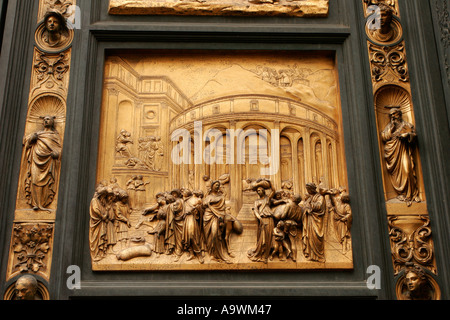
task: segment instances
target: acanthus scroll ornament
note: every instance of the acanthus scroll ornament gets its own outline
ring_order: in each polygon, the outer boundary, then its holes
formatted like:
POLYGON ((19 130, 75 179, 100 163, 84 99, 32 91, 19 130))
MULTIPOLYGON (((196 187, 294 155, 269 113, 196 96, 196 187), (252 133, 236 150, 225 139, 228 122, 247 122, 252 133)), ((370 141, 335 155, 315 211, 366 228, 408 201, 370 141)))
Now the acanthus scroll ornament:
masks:
POLYGON ((71 0, 43 0, 43 4, 42 7, 51 10, 59 11, 64 17, 68 18, 73 14, 72 10, 71 10, 74 5, 75 1, 71 0))
POLYGON ((432 264, 434 255, 434 250, 431 241, 431 234, 430 221, 427 216, 421 216, 417 218, 402 219, 397 216, 390 216, 388 220, 390 230, 389 234, 391 242, 391 250, 394 262, 395 274, 398 274, 401 269, 408 263, 417 263, 435 273, 436 272, 435 268, 432 264))
POLYGON ((383 46, 378 46, 373 44, 369 44, 370 59, 372 72, 372 77, 374 82, 409 82, 409 75, 405 57, 405 49, 402 43, 393 47, 383 46))
POLYGON ((37 60, 34 66, 37 74, 37 78, 40 80, 44 80, 52 75, 58 80, 62 80, 65 74, 69 68, 68 61, 66 53, 61 53, 56 56, 50 56, 46 54, 42 53, 37 53, 37 60))
POLYGON ((397 0, 363 0, 364 6, 365 4, 365 10, 366 8, 372 5, 381 6, 386 6, 390 8, 393 12, 394 14, 398 15, 398 7, 397 0))
POLYGON ((57 90, 61 92, 66 92, 68 80, 66 76, 68 74, 69 68, 70 52, 65 52, 54 54, 50 54, 44 53, 36 49, 35 51, 34 66, 34 77, 33 81, 32 94, 41 89, 47 91, 51 89, 57 90))

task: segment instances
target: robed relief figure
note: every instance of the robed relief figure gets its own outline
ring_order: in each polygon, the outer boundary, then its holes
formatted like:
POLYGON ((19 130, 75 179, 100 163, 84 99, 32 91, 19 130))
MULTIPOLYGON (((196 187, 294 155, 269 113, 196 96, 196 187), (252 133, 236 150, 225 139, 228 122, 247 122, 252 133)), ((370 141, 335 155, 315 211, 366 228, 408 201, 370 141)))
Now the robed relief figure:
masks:
POLYGON ((200 263, 204 262, 202 254, 201 237, 201 232, 200 228, 199 221, 202 216, 201 214, 202 206, 202 198, 199 192, 192 192, 189 190, 184 191, 185 201, 185 217, 182 241, 183 246, 189 253, 188 261, 193 259, 196 256, 200 263))
POLYGON ((350 198, 348 192, 342 187, 338 189, 334 189, 330 190, 331 205, 329 209, 330 214, 332 214, 335 224, 335 231, 339 241, 341 244, 343 253, 349 252, 350 248, 351 231, 352 223, 352 211, 350 205, 350 198))
MULTIPOLYGON (((167 211, 172 199, 174 202, 174 198, 171 199, 166 197, 165 193, 156 193, 156 199, 157 203, 145 209, 142 214, 143 217, 149 214, 154 214, 148 219, 148 223, 149 222, 156 218, 158 224, 147 233, 154 235, 154 251, 157 257, 161 254, 165 254, 165 237, 166 227, 167 211)), ((140 220, 135 228, 137 229, 145 220, 140 220)))
POLYGON ((108 193, 106 188, 102 186, 98 186, 94 196, 90 204, 90 218, 89 241, 91 255, 94 261, 98 261, 102 259, 106 256, 107 242, 107 230, 106 226, 107 220, 106 204, 106 200, 108 193))
POLYGON ((55 127, 54 117, 46 115, 43 119, 44 129, 25 137, 24 142, 26 166, 25 191, 25 195, 28 203, 34 210, 45 210, 53 201, 56 193, 57 175, 59 171, 60 159, 62 148, 60 136, 55 127))
POLYGON ((206 249, 213 260, 221 262, 231 263, 227 253, 227 245, 225 235, 225 224, 224 222, 226 214, 226 200, 223 194, 220 190, 221 185, 220 181, 216 180, 211 182, 210 188, 203 201, 204 212, 203 221, 203 226, 206 249))
POLYGON ((117 153, 121 156, 126 158, 130 158, 132 155, 129 149, 128 144, 133 144, 133 141, 131 137, 131 133, 123 129, 122 128, 119 135, 116 139, 116 153, 117 153))
POLYGON ((115 231, 117 235, 117 241, 122 245, 122 249, 124 249, 129 239, 128 230, 131 226, 129 219, 131 214, 131 209, 128 202, 128 197, 129 199, 128 193, 124 190, 119 190, 116 196, 116 200, 113 205, 114 219, 115 231))
POLYGON ((254 185, 259 198, 254 203, 253 211, 258 221, 258 226, 256 246, 255 248, 248 251, 248 257, 253 261, 255 261, 267 263, 272 246, 273 238, 274 224, 273 213, 271 207, 271 201, 275 192, 270 181, 265 180, 261 183, 254 185), (269 196, 266 193, 266 189, 271 189, 269 196))
POLYGON ((171 203, 168 208, 167 214, 166 237, 166 241, 167 249, 169 254, 175 254, 175 262, 179 260, 183 253, 182 239, 183 235, 184 221, 185 214, 184 209, 184 202, 182 192, 178 189, 172 190, 169 198, 171 203))
MULTIPOLYGON (((303 210, 300 204, 303 198, 298 194, 286 194, 285 190, 281 190, 276 192, 272 201, 273 211, 273 216, 276 221, 283 221, 283 230, 285 237, 283 247, 287 249, 286 258, 292 258, 293 261, 296 261, 297 253, 297 248, 295 239, 297 235, 297 229, 302 228, 303 210)), ((279 230, 274 230, 274 236, 278 231, 279 230)))
POLYGON ((401 109, 397 107, 392 107, 389 114, 390 121, 381 134, 382 140, 385 144, 384 151, 384 156, 391 183, 398 195, 397 199, 405 202, 409 207, 413 201, 420 202, 419 194, 415 172, 413 156, 413 152, 415 144, 416 134, 414 126, 402 119, 402 113, 401 109))
POLYGON ((327 210, 325 198, 322 194, 318 192, 315 182, 306 184, 307 195, 303 205, 304 211, 302 225, 303 223, 302 234, 303 254, 309 260, 321 262, 325 262, 324 247, 324 218, 327 210))

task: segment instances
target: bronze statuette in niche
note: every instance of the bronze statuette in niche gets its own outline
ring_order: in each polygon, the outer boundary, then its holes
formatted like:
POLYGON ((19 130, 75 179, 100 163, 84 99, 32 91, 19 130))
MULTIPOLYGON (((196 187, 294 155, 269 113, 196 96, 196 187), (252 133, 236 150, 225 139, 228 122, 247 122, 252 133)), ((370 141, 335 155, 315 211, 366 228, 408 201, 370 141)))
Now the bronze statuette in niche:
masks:
POLYGON ((31 219, 34 221, 42 219, 47 221, 55 217, 60 176, 61 160, 65 127, 65 105, 58 94, 53 95, 48 93, 37 96, 30 104, 23 143, 23 151, 16 212, 16 219, 23 221, 31 219))
POLYGON ((409 206, 414 202, 420 202, 419 191, 417 184, 414 161, 413 157, 416 139, 416 132, 414 126, 403 119, 400 107, 396 106, 386 106, 390 109, 389 114, 390 121, 381 133, 381 137, 384 144, 384 157, 391 183, 395 190, 398 194, 397 199, 404 202, 409 206))
POLYGON ((59 171, 61 152, 62 151, 61 138, 55 128, 55 116, 45 115, 42 120, 43 124, 43 129, 25 137, 24 142, 26 165, 25 196, 29 205, 35 210, 46 210, 53 201, 55 196, 58 179, 57 175, 59 171))

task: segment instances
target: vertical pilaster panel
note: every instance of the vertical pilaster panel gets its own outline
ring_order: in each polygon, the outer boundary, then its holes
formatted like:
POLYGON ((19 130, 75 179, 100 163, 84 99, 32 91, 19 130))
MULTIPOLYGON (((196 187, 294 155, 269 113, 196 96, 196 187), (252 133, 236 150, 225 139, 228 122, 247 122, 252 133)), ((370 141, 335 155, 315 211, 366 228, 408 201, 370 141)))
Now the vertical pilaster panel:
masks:
POLYGON ((428 212, 420 158, 420 149, 417 143, 417 136, 409 73, 398 1, 372 0, 363 0, 366 22, 365 26, 373 92, 380 157, 380 164, 382 168, 385 205, 387 214, 393 266, 396 279, 396 295, 399 300, 421 300, 440 299, 440 290, 434 278, 437 274, 431 228, 428 212))
MULTIPOLYGON (((17 194, 13 225, 10 242, 9 261, 7 266, 6 281, 26 275, 39 276, 37 298, 45 299, 49 297, 47 288, 50 281, 53 242, 57 212, 58 195, 66 118, 66 103, 69 84, 71 54, 76 3, 71 0, 63 1, 41 0, 39 4, 39 10, 34 38, 35 42, 27 111, 17 194)), ((15 299, 15 292, 10 287, 5 294, 5 299, 15 299)))

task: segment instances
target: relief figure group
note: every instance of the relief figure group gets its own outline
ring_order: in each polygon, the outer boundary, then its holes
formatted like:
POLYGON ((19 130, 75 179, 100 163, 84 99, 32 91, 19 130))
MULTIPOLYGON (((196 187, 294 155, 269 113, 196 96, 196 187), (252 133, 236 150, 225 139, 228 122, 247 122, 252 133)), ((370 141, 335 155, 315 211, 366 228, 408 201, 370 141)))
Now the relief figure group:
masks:
POLYGON ((306 184, 307 193, 303 200, 301 195, 288 194, 282 190, 276 192, 268 179, 257 179, 252 189, 257 192, 259 198, 254 203, 253 211, 258 221, 256 247, 248 250, 248 258, 252 260, 266 263, 277 255, 281 261, 290 258, 294 263, 297 259, 297 245, 295 239, 301 233, 300 240, 304 257, 309 261, 325 262, 325 250, 324 243, 326 231, 324 221, 327 213, 332 214, 335 221, 335 231, 343 248, 344 253, 348 251, 352 218, 348 195, 344 189, 326 189, 313 183, 306 184))
MULTIPOLYGON (((176 188, 170 191, 159 192, 155 195, 156 203, 139 208, 132 208, 128 191, 120 188, 113 177, 109 183, 105 181, 99 184, 91 202, 90 215, 90 237, 91 253, 94 261, 100 261, 109 254, 117 254, 117 243, 122 251, 130 247, 131 213, 138 212, 138 221, 134 226, 135 231, 146 225, 146 233, 152 236, 151 250, 158 259, 161 255, 171 256, 173 262, 178 262, 183 255, 187 254, 187 261, 196 260, 203 265, 207 256, 213 261, 221 263, 234 263, 235 254, 230 242, 232 234, 240 236, 243 232, 243 223, 232 214, 232 209, 224 194, 221 180, 212 180, 207 185, 207 192, 185 188, 176 188)), ((344 188, 336 189, 327 189, 312 183, 306 184, 307 194, 303 197, 283 190, 275 191, 270 180, 262 178, 251 181, 251 189, 257 196, 252 209, 257 224, 256 233, 252 235, 253 229, 248 232, 254 239, 254 246, 246 249, 245 254, 250 261, 268 263, 276 258, 281 261, 291 260, 296 263, 298 256, 298 244, 306 260, 325 263, 325 240, 327 233, 325 221, 328 214, 332 215, 335 234, 342 246, 343 255, 350 250, 350 233, 352 217, 348 194, 344 188)))
POLYGON ((151 221, 156 218, 157 224, 149 233, 155 235, 154 251, 158 254, 175 255, 174 262, 178 261, 184 252, 188 252, 188 261, 197 258, 200 263, 204 263, 205 254, 209 254, 212 260, 220 262, 231 263, 230 259, 234 257, 229 242, 231 233, 236 231, 239 235, 242 231, 242 226, 238 220, 230 214, 230 208, 226 202, 225 196, 221 191, 221 182, 217 181, 212 181, 206 194, 200 190, 192 190, 186 188, 174 189, 169 192, 161 192, 156 195, 157 203, 143 210, 141 219, 135 228, 139 228, 145 221, 151 221))
MULTIPOLYGON (((230 263, 234 255, 230 247, 230 237, 233 232, 242 234, 242 225, 236 218, 232 216, 224 195, 221 190, 221 182, 217 180, 211 182, 206 194, 200 190, 192 191, 186 188, 174 189, 167 192, 160 192, 156 194, 156 203, 142 209, 135 209, 140 212, 139 222, 133 227, 138 230, 143 224, 150 225, 152 221, 158 221, 147 233, 153 235, 152 250, 158 258, 162 254, 174 256, 174 262, 178 261, 185 252, 189 255, 187 261, 197 258, 200 263, 204 263, 204 258, 207 253, 214 261, 230 263)), ((130 245, 129 231, 131 227, 130 218, 133 209, 130 205, 128 191, 121 189, 112 178, 110 183, 103 182, 98 185, 90 207, 90 240, 91 254, 94 261, 100 261, 109 254, 116 254, 113 249, 118 242, 122 243, 121 250, 130 245)))

